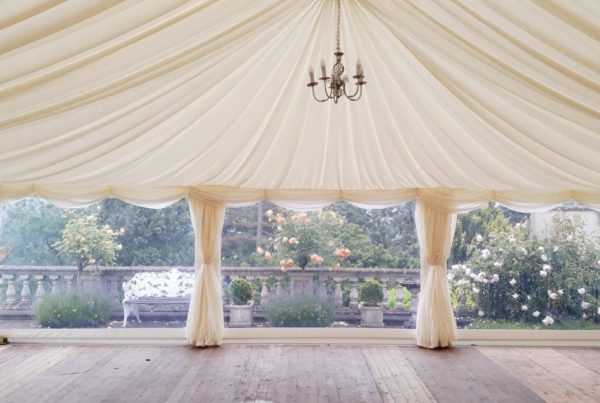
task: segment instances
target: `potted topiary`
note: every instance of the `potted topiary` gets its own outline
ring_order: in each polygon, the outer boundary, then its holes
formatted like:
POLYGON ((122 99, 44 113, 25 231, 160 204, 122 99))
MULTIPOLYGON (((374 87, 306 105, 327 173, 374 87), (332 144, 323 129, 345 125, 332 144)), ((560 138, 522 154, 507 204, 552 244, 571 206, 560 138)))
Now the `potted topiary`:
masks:
POLYGON ((229 290, 233 304, 229 305, 229 324, 233 327, 242 327, 251 326, 253 322, 253 314, 252 287, 248 280, 244 278, 236 278, 229 284, 229 290))
POLYGON ((383 307, 381 303, 383 299, 383 291, 379 282, 375 280, 371 280, 364 284, 360 291, 359 298, 362 303, 361 312, 361 326, 366 327, 383 327, 383 307))

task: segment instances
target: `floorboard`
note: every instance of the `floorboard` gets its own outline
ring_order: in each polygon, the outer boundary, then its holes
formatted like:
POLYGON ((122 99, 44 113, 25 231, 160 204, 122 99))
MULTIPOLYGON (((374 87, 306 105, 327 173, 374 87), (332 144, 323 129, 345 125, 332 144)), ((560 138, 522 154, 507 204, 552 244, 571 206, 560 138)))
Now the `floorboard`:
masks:
POLYGON ((0 403, 85 402, 333 402, 533 402, 598 401, 600 394, 600 349, 582 348, 462 347, 452 349, 430 350, 413 347, 387 346, 364 346, 228 345, 218 348, 199 349, 190 347, 142 346, 104 346, 11 345, 0 348, 0 403))

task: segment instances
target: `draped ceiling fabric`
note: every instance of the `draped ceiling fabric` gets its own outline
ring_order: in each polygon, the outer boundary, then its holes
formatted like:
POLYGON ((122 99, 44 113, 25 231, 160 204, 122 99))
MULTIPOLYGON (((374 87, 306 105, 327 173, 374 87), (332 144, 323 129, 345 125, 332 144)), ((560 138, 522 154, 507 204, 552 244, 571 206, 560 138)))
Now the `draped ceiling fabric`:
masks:
MULTIPOLYGON (((342 0, 341 46, 347 71, 352 74, 357 56, 361 58, 368 84, 360 102, 316 103, 306 86, 308 66, 324 58, 331 68, 335 43, 335 2, 331 0, 183 1, 33 0, 3 2, 0 6, 0 201, 34 194, 64 206, 83 206, 110 196, 148 207, 163 207, 183 197, 198 198, 212 204, 243 205, 265 199, 290 207, 321 207, 341 198, 363 206, 387 206, 415 199, 446 216, 474 208, 492 199, 521 211, 548 208, 570 199, 600 209, 600 10, 595 0, 550 1, 451 1, 342 0)), ((437 229, 423 222, 426 232, 437 229)))

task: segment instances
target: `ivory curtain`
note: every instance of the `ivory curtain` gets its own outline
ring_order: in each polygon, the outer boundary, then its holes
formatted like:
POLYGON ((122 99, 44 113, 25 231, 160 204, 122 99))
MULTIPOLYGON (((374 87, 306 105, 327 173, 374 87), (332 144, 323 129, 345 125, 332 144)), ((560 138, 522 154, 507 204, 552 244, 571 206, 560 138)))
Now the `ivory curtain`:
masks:
POLYGON ((186 327, 186 336, 189 343, 196 346, 208 346, 221 345, 223 336, 224 322, 221 289, 221 232, 223 224, 225 209, 223 204, 207 202, 192 195, 189 199, 190 212, 195 236, 195 269, 196 275, 194 288, 189 309, 186 327))
POLYGON ((446 268, 447 261, 450 255, 452 242, 456 221, 456 214, 441 211, 419 200, 415 210, 416 229, 420 247, 421 272, 420 277, 421 284, 416 326, 416 343, 420 346, 428 348, 447 347, 452 346, 456 338, 457 329, 450 299, 446 268))

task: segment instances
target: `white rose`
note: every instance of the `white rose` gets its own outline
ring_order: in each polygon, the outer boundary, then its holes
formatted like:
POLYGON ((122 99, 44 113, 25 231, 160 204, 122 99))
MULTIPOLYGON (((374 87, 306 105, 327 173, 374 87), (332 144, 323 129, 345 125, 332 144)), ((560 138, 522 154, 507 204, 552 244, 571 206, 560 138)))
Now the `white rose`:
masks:
POLYGON ((474 287, 473 286, 472 290, 474 294, 479 294, 480 290, 478 288, 474 287))
POLYGON ((478 312, 478 316, 484 316, 485 314, 486 313, 482 310, 479 310, 478 312))
POLYGON ((539 249, 537 250, 543 253, 544 251, 544 247, 542 246, 540 246, 536 249, 539 249))
POLYGON ((497 282, 501 281, 499 279, 499 275, 497 274, 493 274, 492 279, 493 282, 497 282))
POLYGON ((531 314, 535 317, 539 317, 540 316, 540 312, 539 311, 535 311, 531 314))
POLYGON ((588 302, 582 301, 581 304, 581 308, 584 309, 584 310, 589 308, 591 304, 588 302))
POLYGON ((515 286, 517 282, 516 281, 513 277, 509 282, 511 286, 515 286))
POLYGON ((502 267, 502 263, 500 262, 494 262, 494 264, 493 264, 495 268, 500 268, 502 267))
POLYGON ((554 246, 553 249, 554 252, 558 252, 559 249, 558 246, 554 246))
POLYGON ((542 254, 541 256, 541 260, 545 262, 549 261, 548 260, 548 258, 546 254, 542 254))
POLYGON ((546 264, 543 266, 543 270, 547 272, 551 270, 552 270, 551 266, 547 264, 546 264))
POLYGON ((526 311, 528 310, 528 306, 526 305, 522 305, 521 308, 522 311, 526 311))
POLYGON ((543 324, 547 326, 552 325, 554 322, 553 318, 549 316, 546 316, 542 321, 543 324))
POLYGON ((558 292, 558 295, 562 296, 564 293, 565 292, 561 289, 560 289, 556 292, 558 292))
POLYGON ((543 270, 542 269, 539 273, 542 278, 546 278, 547 276, 547 272, 543 270))
POLYGON ((512 296, 512 298, 516 300, 517 298, 518 300, 519 296, 517 293, 513 293, 512 296))
POLYGON ((581 288, 580 288, 577 290, 580 295, 584 295, 586 291, 587 290, 583 287, 581 288))
POLYGON ((476 241, 479 243, 483 241, 483 237, 479 234, 477 234, 476 237, 476 241))

